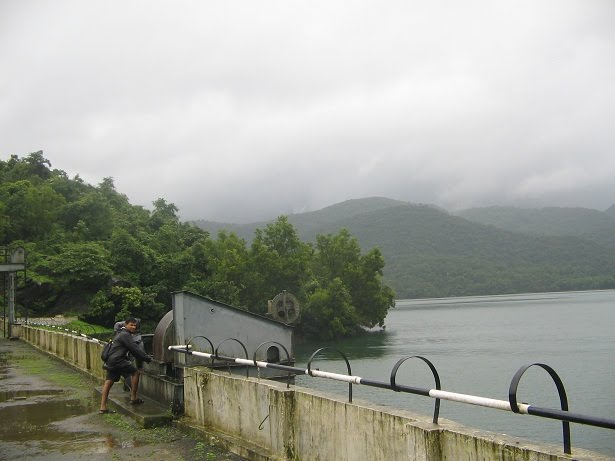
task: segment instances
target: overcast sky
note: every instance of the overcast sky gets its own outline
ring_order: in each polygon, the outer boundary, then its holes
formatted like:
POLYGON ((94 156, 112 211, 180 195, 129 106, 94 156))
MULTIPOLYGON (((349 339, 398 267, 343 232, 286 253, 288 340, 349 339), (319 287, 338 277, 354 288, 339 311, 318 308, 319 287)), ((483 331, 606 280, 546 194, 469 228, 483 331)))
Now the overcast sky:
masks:
POLYGON ((316 209, 352 198, 382 196, 418 203, 431 203, 451 210, 486 205, 544 206, 580 206, 604 210, 615 202, 615 0, 357 1, 166 1, 0 0, 0 158, 42 150, 53 166, 94 185, 109 176, 133 204, 147 206, 160 197, 179 206, 181 218, 247 222, 316 209))

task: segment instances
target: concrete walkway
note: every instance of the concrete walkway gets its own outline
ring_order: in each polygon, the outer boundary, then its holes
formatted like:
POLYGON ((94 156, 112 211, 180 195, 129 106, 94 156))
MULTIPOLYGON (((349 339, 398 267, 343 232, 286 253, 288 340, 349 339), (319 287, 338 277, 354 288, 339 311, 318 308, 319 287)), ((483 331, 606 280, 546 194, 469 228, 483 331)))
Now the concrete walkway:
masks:
POLYGON ((109 460, 133 460, 164 461, 168 460, 189 461, 203 460, 216 461, 243 461, 241 457, 226 451, 213 441, 172 425, 153 427, 163 423, 170 423, 170 413, 151 400, 136 407, 128 404, 128 393, 124 392, 120 383, 113 386, 110 408, 117 410, 116 414, 98 415, 100 393, 93 390, 102 385, 23 341, 0 338, 0 460, 86 460, 90 461, 109 460))

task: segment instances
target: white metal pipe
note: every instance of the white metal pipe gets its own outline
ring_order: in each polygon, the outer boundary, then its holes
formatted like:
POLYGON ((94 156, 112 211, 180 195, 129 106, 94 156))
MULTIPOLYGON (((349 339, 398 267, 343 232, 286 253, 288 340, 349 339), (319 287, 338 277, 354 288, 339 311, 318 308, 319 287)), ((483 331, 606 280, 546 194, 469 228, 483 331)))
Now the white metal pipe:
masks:
MULTIPOLYGON (((507 411, 512 411, 509 402, 501 400, 446 391, 432 389, 428 391, 430 397, 445 400, 491 408, 507 411)), ((323 378, 355 384, 361 384, 362 377, 329 372, 313 369, 309 370, 305 369, 304 374, 313 376, 323 378)), ((254 366, 255 362, 251 360, 236 358, 231 359, 238 364, 254 366)), ((217 358, 213 354, 195 351, 191 355, 208 358, 217 358)), ((186 353, 186 346, 169 346, 168 349, 179 352, 186 353)), ((528 404, 518 404, 519 409, 521 414, 528 414, 528 404)), ((266 368, 269 363, 257 361, 256 367, 266 368)))
POLYGON ((360 384, 361 377, 356 376, 346 375, 335 373, 317 370, 312 369, 308 370, 306 369, 304 373, 310 375, 318 377, 351 383, 360 384))
MULTIPOLYGON (((483 397, 432 389, 429 392, 430 397, 437 398, 445 400, 474 405, 508 411, 512 411, 510 404, 508 401, 499 400, 483 397)), ((527 409, 529 405, 523 404, 517 404, 521 413, 527 414, 527 409)))

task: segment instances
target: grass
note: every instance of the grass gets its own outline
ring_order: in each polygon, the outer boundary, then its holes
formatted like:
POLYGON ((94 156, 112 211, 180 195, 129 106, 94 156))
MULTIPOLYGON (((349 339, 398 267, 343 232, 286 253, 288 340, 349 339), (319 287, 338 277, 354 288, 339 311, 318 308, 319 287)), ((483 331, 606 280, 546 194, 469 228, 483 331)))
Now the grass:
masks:
POLYGON ((91 324, 81 320, 75 319, 66 324, 66 328, 73 330, 79 331, 87 335, 108 333, 111 335, 113 334, 113 330, 96 324, 91 324))
POLYGON ((59 325, 36 325, 37 327, 50 330, 58 330, 56 329, 74 331, 90 336, 96 336, 100 337, 101 335, 108 334, 111 339, 114 333, 112 329, 99 325, 93 324, 77 319, 73 319, 66 323, 59 325))
POLYGON ((84 404, 89 404, 91 401, 93 379, 80 373, 76 373, 69 369, 62 363, 55 359, 32 354, 17 356, 13 358, 24 372, 29 375, 44 376, 46 380, 62 389, 71 389, 74 393, 73 395, 84 404))
POLYGON ((134 421, 128 419, 117 413, 104 415, 105 420, 110 424, 121 430, 122 434, 131 440, 146 443, 170 443, 189 436, 172 426, 164 426, 145 429, 137 425, 134 421))

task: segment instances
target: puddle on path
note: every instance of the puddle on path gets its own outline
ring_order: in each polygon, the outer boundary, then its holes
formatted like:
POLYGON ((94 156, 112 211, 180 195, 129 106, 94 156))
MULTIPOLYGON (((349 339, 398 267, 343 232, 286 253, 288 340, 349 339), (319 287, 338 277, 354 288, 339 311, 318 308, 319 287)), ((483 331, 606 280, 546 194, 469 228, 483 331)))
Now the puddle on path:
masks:
POLYGON ((0 403, 18 401, 22 401, 28 399, 32 397, 43 396, 56 396, 60 394, 64 394, 64 391, 60 389, 38 389, 36 390, 18 390, 4 391, 0 390, 0 403))
POLYGON ((41 355, 27 344, 0 339, 0 461, 108 461, 112 459, 162 461, 183 459, 187 461, 207 459, 240 461, 242 458, 215 448, 201 440, 171 428, 157 432, 153 429, 143 430, 121 415, 98 415, 100 397, 82 386, 74 385, 74 381, 50 380, 49 374, 60 376, 71 375, 75 371, 55 362, 48 367, 40 367, 38 362, 47 360, 46 355, 41 355), (36 364, 36 373, 23 364, 36 364))
POLYGON ((79 400, 53 400, 42 401, 34 396, 25 400, 17 400, 7 401, 0 405, 0 421, 11 423, 0 425, 0 439, 4 441, 15 441, 55 439, 59 437, 64 437, 68 438, 74 435, 55 431, 49 427, 50 423, 81 414, 90 410, 83 406, 79 400))
POLYGON ((0 393, 2 397, 9 397, 0 403, 0 438, 2 449, 1 459, 62 459, 66 456, 100 454, 108 453, 115 448, 130 448, 136 446, 133 442, 118 441, 112 434, 103 434, 89 423, 89 419, 97 416, 92 407, 76 399, 58 397, 64 391, 58 390, 41 390, 31 391, 23 390, 0 393), (2 456, 8 454, 8 458, 2 456))

